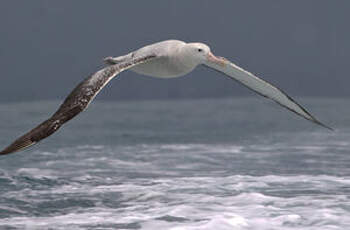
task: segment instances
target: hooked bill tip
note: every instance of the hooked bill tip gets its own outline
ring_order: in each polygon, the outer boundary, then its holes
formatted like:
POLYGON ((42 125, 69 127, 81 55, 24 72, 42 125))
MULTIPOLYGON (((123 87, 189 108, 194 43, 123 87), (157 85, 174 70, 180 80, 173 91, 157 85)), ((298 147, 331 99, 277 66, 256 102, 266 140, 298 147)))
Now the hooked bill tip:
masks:
POLYGON ((221 66, 224 67, 226 66, 226 62, 227 62, 225 58, 219 57, 218 57, 214 55, 210 52, 209 52, 207 56, 207 60, 210 62, 221 66))

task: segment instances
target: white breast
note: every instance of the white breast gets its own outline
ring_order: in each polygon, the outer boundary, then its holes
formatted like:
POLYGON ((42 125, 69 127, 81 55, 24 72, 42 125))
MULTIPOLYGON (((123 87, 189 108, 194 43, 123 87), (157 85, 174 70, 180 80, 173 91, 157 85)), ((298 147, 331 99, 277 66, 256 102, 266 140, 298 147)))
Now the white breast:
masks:
POLYGON ((131 70, 137 73, 153 77, 164 78, 170 78, 179 77, 184 75, 192 71, 195 67, 196 66, 190 67, 186 66, 176 62, 177 61, 172 61, 167 58, 161 58, 150 62, 138 65, 130 69, 131 70))

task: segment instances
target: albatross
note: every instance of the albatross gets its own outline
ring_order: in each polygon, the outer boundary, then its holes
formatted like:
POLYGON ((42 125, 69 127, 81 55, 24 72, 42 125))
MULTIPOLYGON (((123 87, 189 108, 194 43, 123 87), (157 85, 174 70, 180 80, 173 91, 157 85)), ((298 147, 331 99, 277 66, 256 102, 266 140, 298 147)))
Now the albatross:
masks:
POLYGON ((104 86, 120 73, 126 70, 130 70, 140 74, 160 78, 173 78, 183 76, 189 73, 199 65, 203 65, 222 73, 226 76, 240 83, 264 97, 271 99, 280 105, 300 116, 316 124, 328 129, 333 130, 330 127, 320 122, 304 108, 284 92, 278 88, 247 71, 239 67, 225 58, 214 55, 206 44, 200 43, 188 43, 178 40, 167 40, 146 46, 123 56, 115 57, 108 57, 104 59, 107 66, 93 74, 77 85, 64 101, 55 113, 48 119, 27 133, 17 139, 11 144, 0 152, 0 155, 10 154, 24 149, 33 145, 56 132, 62 125, 70 120, 86 109, 99 92, 103 89, 104 86))

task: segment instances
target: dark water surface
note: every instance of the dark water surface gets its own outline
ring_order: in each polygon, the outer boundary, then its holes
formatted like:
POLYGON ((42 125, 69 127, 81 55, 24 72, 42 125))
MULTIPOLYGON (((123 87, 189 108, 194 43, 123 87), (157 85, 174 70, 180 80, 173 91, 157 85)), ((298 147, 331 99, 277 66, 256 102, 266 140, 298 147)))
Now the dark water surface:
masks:
MULTIPOLYGON (((350 102, 346 99, 299 99, 313 114, 338 131, 332 132, 307 122, 263 99, 237 99, 125 102, 95 102, 87 111, 65 126, 56 134, 27 151, 0 157, 0 229, 171 229, 175 230, 190 229, 257 229, 261 230, 268 229, 350 229, 350 102)), ((32 102, 30 103, 0 104, 0 146, 4 146, 48 117, 58 106, 60 102, 32 102)))

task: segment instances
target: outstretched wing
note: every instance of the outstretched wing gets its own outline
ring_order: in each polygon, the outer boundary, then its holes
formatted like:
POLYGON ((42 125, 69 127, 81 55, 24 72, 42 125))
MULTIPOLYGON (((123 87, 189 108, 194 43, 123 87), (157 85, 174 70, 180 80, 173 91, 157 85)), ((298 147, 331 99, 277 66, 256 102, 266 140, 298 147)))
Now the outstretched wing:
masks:
POLYGON ((326 125, 322 123, 313 116, 304 108, 300 105, 293 99, 281 90, 269 83, 255 76, 251 73, 241 68, 222 57, 217 57, 222 60, 218 63, 210 62, 206 63, 207 66, 225 74, 226 76, 239 82, 248 88, 263 96, 271 99, 276 102, 280 105, 295 113, 300 116, 312 122, 331 130, 334 130, 326 125))
POLYGON ((81 112, 84 111, 95 97, 110 80, 114 78, 117 74, 134 66, 157 58, 157 56, 152 54, 125 62, 112 65, 100 70, 80 83, 68 96, 59 108, 50 118, 39 125, 38 126, 16 140, 10 145, 2 151, 0 153, 2 155, 16 152, 33 145, 57 131, 62 125, 73 118, 81 112))

